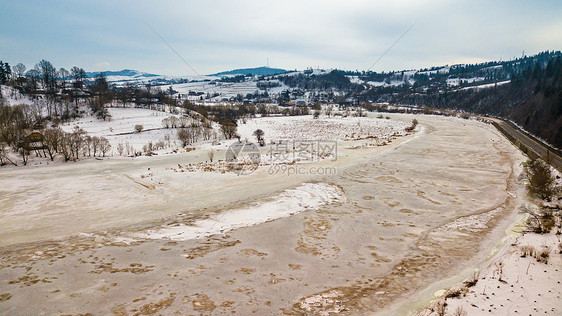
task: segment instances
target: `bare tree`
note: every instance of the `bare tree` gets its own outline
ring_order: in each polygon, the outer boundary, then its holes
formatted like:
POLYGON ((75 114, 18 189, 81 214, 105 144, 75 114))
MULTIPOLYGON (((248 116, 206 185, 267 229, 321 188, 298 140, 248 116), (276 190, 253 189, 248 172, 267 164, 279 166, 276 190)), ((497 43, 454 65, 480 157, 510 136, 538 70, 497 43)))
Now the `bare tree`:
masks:
POLYGON ((21 155, 22 161, 24 165, 27 165, 28 159, 30 153, 27 146, 28 144, 25 137, 26 132, 24 129, 20 128, 13 128, 9 131, 13 134, 9 136, 14 139, 13 140, 13 147, 17 153, 21 155))
POLYGON ((190 130, 183 128, 182 129, 178 129, 177 134, 178 137, 181 142, 183 147, 187 146, 190 142, 192 136, 190 130))
POLYGON ((330 105, 326 107, 325 112, 326 116, 330 117, 332 113, 332 106, 330 105))
POLYGON ((28 158, 30 154, 29 150, 24 146, 18 146, 18 153, 21 155, 22 159, 23 165, 27 165, 28 159, 28 158))
POLYGON ((17 163, 13 162, 8 156, 8 152, 9 150, 6 143, 2 142, 0 142, 0 166, 7 164, 7 162, 8 162, 16 166, 17 166, 17 163))
POLYGON ((57 73, 56 69, 49 61, 45 60, 41 60, 38 64, 36 64, 35 68, 39 73, 43 82, 43 83, 48 94, 55 94, 57 86, 56 84, 57 78, 57 73))
POLYGON ((71 75, 74 79, 74 88, 78 89, 82 89, 84 84, 84 81, 87 77, 85 72, 84 69, 74 66, 71 69, 71 75))
POLYGON ((136 124, 134 127, 135 131, 139 133, 144 129, 143 125, 140 124, 136 124))
POLYGON ((24 76, 26 70, 26 66, 24 64, 20 63, 19 63, 12 68, 14 74, 16 78, 16 79, 24 76))
POLYGON ((61 85, 63 90, 67 89, 66 88, 66 84, 67 80, 69 77, 70 73, 64 68, 60 68, 58 73, 61 80, 61 85))
POLYGON ((54 160, 55 154, 59 151, 60 143, 63 137, 63 131, 59 128, 51 128, 45 130, 43 134, 43 143, 52 162, 54 160))
POLYGON ((99 144, 101 152, 104 158, 106 154, 111 149, 111 145, 109 141, 104 137, 101 137, 100 140, 100 144, 99 144))
POLYGON ((37 91, 37 87, 40 74, 38 70, 36 69, 29 69, 31 70, 27 71, 26 76, 27 81, 25 86, 28 91, 33 94, 37 91))
POLYGON ((93 152, 94 157, 96 157, 96 154, 99 148, 100 148, 100 144, 101 140, 99 137, 95 136, 91 138, 91 145, 93 152))
POLYGON ((177 128, 179 123, 179 119, 175 116, 170 116, 170 126, 173 128, 177 128))
POLYGON ((527 222, 528 227, 532 229, 536 233, 542 234, 545 233, 549 233, 554 226, 556 222, 551 209, 545 208, 537 210, 539 211, 534 211, 524 206, 523 205, 520 209, 522 213, 528 214, 530 216, 527 222))
POLYGON ((187 118, 182 116, 178 120, 178 124, 180 128, 185 128, 188 124, 189 123, 187 118))
POLYGON ((211 128, 203 127, 201 132, 203 139, 204 140, 206 141, 210 139, 212 135, 213 129, 211 128))
POLYGON ((170 128, 171 124, 171 122, 170 118, 164 118, 161 123, 163 125, 161 126, 167 129, 170 128))
POLYGON ((220 123, 222 133, 227 139, 231 139, 235 136, 237 131, 237 127, 233 122, 229 121, 224 121, 220 123))
POLYGON ((194 143, 198 141, 202 131, 202 128, 198 126, 193 126, 189 128, 190 132, 191 132, 190 137, 191 135, 191 143, 194 143))
POLYGON ((91 136, 87 135, 84 139, 84 147, 86 152, 87 150, 88 156, 89 157, 91 157, 91 152, 92 148, 93 138, 91 136))
POLYGON ((84 137, 86 133, 84 130, 76 126, 74 130, 70 135, 70 142, 71 152, 75 160, 79 159, 79 153, 84 141, 84 137))
POLYGON ((123 147, 125 146, 121 143, 120 142, 117 146, 117 150, 120 156, 122 156, 125 148, 123 147))
POLYGON ((253 134, 256 138, 260 146, 264 146, 265 145, 263 137, 264 135, 264 131, 261 129, 256 129, 253 133, 253 134))
POLYGON ((72 154, 73 156, 71 141, 72 143, 71 134, 67 133, 63 133, 62 136, 59 147, 59 152, 63 157, 65 162, 70 160, 71 158, 72 160, 72 154))

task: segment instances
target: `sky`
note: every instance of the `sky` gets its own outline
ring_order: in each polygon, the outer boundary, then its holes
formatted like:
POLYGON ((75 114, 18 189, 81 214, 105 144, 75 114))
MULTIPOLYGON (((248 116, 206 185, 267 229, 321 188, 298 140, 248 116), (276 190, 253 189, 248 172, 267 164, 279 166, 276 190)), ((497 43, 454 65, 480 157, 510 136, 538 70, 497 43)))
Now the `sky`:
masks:
POLYGON ((42 59, 49 60, 56 68, 78 66, 90 71, 133 69, 151 73, 178 76, 214 73, 239 68, 266 66, 287 69, 304 69, 311 67, 327 69, 366 70, 370 68, 377 72, 496 60, 506 60, 547 50, 562 50, 562 1, 398 0, 349 0, 341 1, 321 0, 240 0, 175 1, 125 0, 68 1, 34 0, 0 0, 0 60, 14 65, 21 62, 29 69, 42 59))

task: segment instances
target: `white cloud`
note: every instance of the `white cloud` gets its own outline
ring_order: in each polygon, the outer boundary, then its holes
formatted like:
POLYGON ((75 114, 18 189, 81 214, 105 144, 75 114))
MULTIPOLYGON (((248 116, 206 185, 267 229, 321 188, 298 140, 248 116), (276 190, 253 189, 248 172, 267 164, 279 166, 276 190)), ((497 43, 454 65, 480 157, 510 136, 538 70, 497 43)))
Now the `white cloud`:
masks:
MULTIPOLYGON (((328 68, 366 69, 409 27, 415 22, 414 28, 374 67, 376 71, 423 67, 479 60, 506 59, 520 55, 523 49, 529 54, 548 49, 561 49, 560 17, 562 13, 562 3, 551 1, 526 2, 517 0, 509 1, 461 0, 457 1, 431 0, 426 1, 402 0, 395 1, 367 0, 326 1, 314 0, 259 1, 255 0, 229 1, 158 1, 138 0, 82 2, 58 2, 30 0, 26 4, 6 2, 5 13, 0 12, 0 26, 4 31, 4 41, 17 40, 28 50, 27 63, 34 63, 43 58, 58 62, 72 62, 79 66, 92 65, 97 71, 104 67, 100 59, 114 68, 133 68, 154 73, 186 74, 191 72, 160 38, 151 30, 150 25, 200 73, 212 73, 228 69, 264 65, 268 56, 274 66, 291 69, 317 65, 328 68)), ((5 58, 16 60, 20 55, 14 47, 5 58)))

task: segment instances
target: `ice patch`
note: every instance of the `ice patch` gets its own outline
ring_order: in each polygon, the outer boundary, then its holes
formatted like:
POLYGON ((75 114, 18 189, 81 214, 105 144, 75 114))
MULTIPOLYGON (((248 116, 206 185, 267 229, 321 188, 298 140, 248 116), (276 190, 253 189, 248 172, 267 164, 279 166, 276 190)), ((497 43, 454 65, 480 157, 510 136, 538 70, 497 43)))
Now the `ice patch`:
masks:
POLYGON ((284 191, 273 199, 262 203, 249 206, 244 208, 234 209, 207 219, 198 221, 193 225, 187 225, 169 226, 154 230, 150 230, 145 233, 139 234, 135 234, 135 237, 149 239, 189 240, 202 238, 211 235, 224 233, 242 227, 246 227, 289 216, 308 210, 316 210, 322 206, 345 201, 345 197, 343 191, 337 186, 324 183, 306 183, 296 188, 284 191))
POLYGON ((463 230, 473 232, 477 232, 486 228, 487 228, 487 223, 493 218, 504 210, 500 207, 488 212, 462 217, 452 222, 441 227, 441 231, 452 231, 463 230))

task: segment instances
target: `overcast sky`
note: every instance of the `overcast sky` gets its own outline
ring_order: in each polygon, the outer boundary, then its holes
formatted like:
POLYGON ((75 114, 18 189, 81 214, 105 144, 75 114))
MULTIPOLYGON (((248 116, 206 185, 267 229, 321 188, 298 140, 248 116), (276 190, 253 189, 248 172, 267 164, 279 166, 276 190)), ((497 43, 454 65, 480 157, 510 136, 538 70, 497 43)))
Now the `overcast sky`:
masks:
POLYGON ((265 66, 269 57, 269 66, 287 69, 303 69, 311 67, 367 70, 410 26, 414 25, 392 49, 373 67, 374 71, 410 69, 457 63, 470 63, 519 57, 523 51, 530 56, 543 50, 562 50, 562 1, 471 1, 371 0, 318 1, 298 0, 192 1, 98 0, 94 1, 0 0, 0 59, 14 65, 22 61, 29 69, 42 58, 51 61, 55 67, 69 68, 75 65, 90 71, 132 69, 159 74, 190 75, 195 74, 152 29, 162 36, 198 73, 207 74, 237 68, 265 66))

